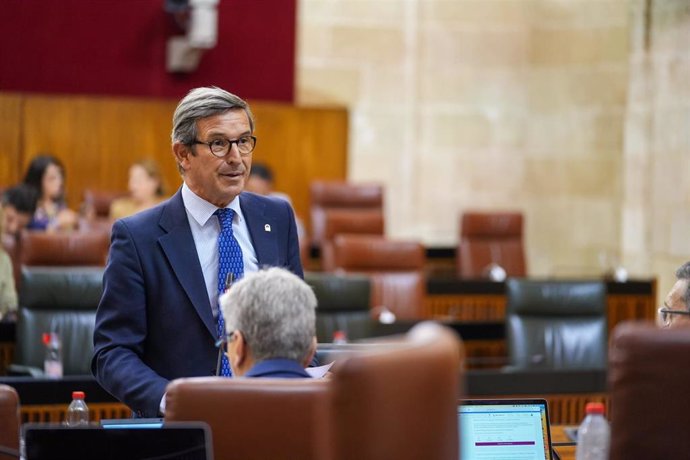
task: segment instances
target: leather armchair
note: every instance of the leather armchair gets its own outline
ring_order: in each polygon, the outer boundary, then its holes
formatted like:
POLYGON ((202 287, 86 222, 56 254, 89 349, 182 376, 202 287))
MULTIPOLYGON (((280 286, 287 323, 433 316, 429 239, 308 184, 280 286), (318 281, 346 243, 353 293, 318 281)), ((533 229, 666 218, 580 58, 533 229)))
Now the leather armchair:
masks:
POLYGON ((325 236, 326 211, 334 209, 346 209, 364 211, 376 210, 383 213, 383 187, 379 184, 355 184, 342 181, 313 181, 310 185, 311 230, 312 245, 320 248, 325 236))
POLYGON ((324 214, 324 234, 321 246, 321 268, 325 271, 331 271, 335 268, 333 243, 333 239, 336 235, 343 234, 364 234, 384 236, 384 218, 382 209, 329 209, 324 214))
POLYGON ((95 325, 95 316, 102 290, 103 267, 22 267, 22 283, 19 295, 19 302, 15 356, 15 364, 10 366, 10 372, 37 375, 41 375, 45 353, 41 335, 46 332, 57 332, 62 342, 63 371, 65 375, 91 374, 90 362, 93 351, 93 333, 95 325))
POLYGON ((398 319, 419 319, 425 317, 424 300, 426 289, 424 270, 425 260, 425 250, 419 242, 390 240, 380 236, 364 235, 344 235, 340 234, 333 239, 335 272, 367 274, 372 280, 372 291, 371 304, 374 314, 382 305, 392 311, 398 319))
POLYGON ((336 364, 332 381, 334 392, 335 448, 339 459, 367 460, 390 459, 404 460, 408 459, 447 460, 459 458, 457 403, 461 394, 460 385, 463 369, 463 345, 454 332, 437 324, 428 322, 414 327, 397 346, 386 347, 380 350, 354 355, 336 364))
POLYGON ((214 459, 354 459, 363 460, 387 458, 406 459, 454 460, 458 458, 458 435, 457 402, 460 398, 464 355, 461 342, 452 330, 434 323, 424 323, 414 327, 402 340, 391 340, 369 345, 369 349, 338 358, 331 379, 270 379, 202 377, 174 380, 166 388, 166 408, 165 421, 204 421, 210 426, 213 434, 214 459))
POLYGON ((107 258, 110 242, 110 232, 102 229, 100 231, 53 233, 23 230, 21 234, 19 254, 22 265, 33 266, 104 266, 107 258))
POLYGON ((609 410, 612 434, 610 456, 611 460, 686 458, 690 449, 690 438, 687 433, 690 420, 690 394, 687 387, 690 380, 690 328, 660 329, 649 323, 624 322, 614 329, 609 354, 609 384, 611 391, 611 406, 609 410))
POLYGON ((202 421, 207 423, 212 431, 214 458, 218 460, 237 459, 251 460, 280 459, 328 460, 332 458, 330 398, 329 381, 321 379, 275 379, 199 377, 175 380, 168 385, 166 392, 166 406, 165 421, 202 421))
MULTIPOLYGON (((0 384, 0 447, 13 450, 19 452, 19 429, 20 425, 19 398, 17 393, 11 386, 0 384)), ((7 455, 0 451, 0 460, 16 459, 19 455, 7 455)))
POLYGON ((347 335, 348 339, 353 340, 370 337, 372 321, 370 311, 371 283, 367 276, 347 274, 305 272, 305 280, 313 289, 317 299, 316 322, 317 339, 319 343, 331 342, 334 331, 344 331, 347 335))
POLYGON ((85 189, 83 192, 83 201, 86 206, 92 208, 97 218, 109 218, 110 214, 110 207, 112 202, 116 199, 127 196, 128 192, 116 191, 111 191, 91 189, 85 189))
POLYGON ((606 368, 607 342, 606 292, 605 284, 601 282, 555 281, 545 281, 518 279, 509 279, 507 283, 506 336, 511 365, 522 368, 538 367, 559 369, 568 368, 606 368))
POLYGON ((502 267, 508 277, 526 277, 526 269, 523 239, 523 217, 521 213, 511 212, 499 213, 467 212, 462 214, 460 225, 461 231, 456 260, 458 278, 487 278, 491 264, 496 264, 502 267))

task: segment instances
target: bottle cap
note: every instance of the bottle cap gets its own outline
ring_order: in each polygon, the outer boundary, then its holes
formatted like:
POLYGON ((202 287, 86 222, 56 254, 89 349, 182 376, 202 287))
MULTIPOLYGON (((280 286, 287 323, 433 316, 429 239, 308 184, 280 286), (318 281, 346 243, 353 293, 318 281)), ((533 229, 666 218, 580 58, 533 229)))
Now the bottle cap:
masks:
POLYGON ((603 403, 599 402, 591 402, 586 404, 585 408, 585 412, 588 414, 604 414, 605 410, 605 407, 603 403))
POLYGON ((72 394, 72 399, 84 399, 85 397, 85 393, 82 391, 73 391, 72 394))

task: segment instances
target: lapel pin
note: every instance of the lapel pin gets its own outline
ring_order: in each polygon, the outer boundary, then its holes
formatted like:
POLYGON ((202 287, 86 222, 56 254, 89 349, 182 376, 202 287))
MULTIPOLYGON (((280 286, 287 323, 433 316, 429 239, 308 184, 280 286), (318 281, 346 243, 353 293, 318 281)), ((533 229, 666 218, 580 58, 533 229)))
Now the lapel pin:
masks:
POLYGON ((264 229, 267 232, 271 232, 271 228, 270 224, 265 224, 264 229))

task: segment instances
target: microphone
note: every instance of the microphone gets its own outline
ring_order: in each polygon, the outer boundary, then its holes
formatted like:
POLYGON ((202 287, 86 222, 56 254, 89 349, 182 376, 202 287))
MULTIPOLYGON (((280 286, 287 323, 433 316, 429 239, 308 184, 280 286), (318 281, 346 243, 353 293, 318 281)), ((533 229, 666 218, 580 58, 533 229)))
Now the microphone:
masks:
MULTIPOLYGON (((220 376, 222 362, 223 350, 223 342, 226 340, 225 335, 225 331, 222 331, 222 334, 217 343, 218 348, 217 363, 216 367, 215 376, 220 376)), ((234 280, 234 272, 228 272, 225 279, 224 288, 224 294, 228 291, 232 284, 234 280)), ((220 299, 218 302, 218 314, 221 315, 222 313, 220 303, 220 299)))

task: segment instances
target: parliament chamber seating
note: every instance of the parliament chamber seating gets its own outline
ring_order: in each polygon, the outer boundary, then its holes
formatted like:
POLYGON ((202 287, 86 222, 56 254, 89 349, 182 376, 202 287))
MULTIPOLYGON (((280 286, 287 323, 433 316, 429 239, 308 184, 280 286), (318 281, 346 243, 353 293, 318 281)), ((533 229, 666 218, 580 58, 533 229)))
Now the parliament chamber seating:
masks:
POLYGON ((200 377, 175 380, 168 385, 166 392, 166 406, 165 421, 202 421, 207 423, 212 431, 214 460, 238 459, 251 460, 278 459, 332 460, 330 397, 330 381, 318 379, 230 379, 219 377, 200 377))
MULTIPOLYGON (((7 385, 0 384, 0 447, 4 449, 9 449, 19 452, 19 429, 20 425, 19 398, 15 389, 7 385)), ((19 455, 9 455, 0 450, 0 460, 16 459, 19 455)))
POLYGON ((457 276, 461 278, 488 278, 492 264, 498 265, 503 268, 509 277, 525 277, 527 273, 525 260, 523 236, 523 217, 521 213, 513 212, 466 212, 461 215, 460 222, 460 239, 456 256, 457 276))
POLYGON ((335 436, 334 445, 339 459, 368 460, 387 458, 402 460, 409 459, 458 459, 458 447, 457 401, 462 395, 461 385, 464 375, 462 343, 454 332, 438 324, 427 322, 416 326, 407 333, 404 340, 394 345, 369 353, 356 354, 335 364, 332 378, 335 436))
POLYGON ((92 211, 96 218, 109 218, 110 214, 110 207, 112 202, 116 199, 127 196, 128 192, 92 189, 90 188, 83 191, 83 205, 92 211))
POLYGON ((93 347, 93 334, 95 323, 95 315, 102 291, 103 267, 34 267, 24 266, 22 270, 22 281, 19 293, 19 301, 14 364, 10 366, 10 373, 36 375, 42 374, 45 352, 41 334, 48 332, 57 332, 62 342, 63 371, 65 375, 91 374, 90 363, 93 347))
POLYGON ((593 281, 545 281, 521 279, 509 279, 506 284, 507 295, 506 318, 505 323, 507 347, 511 366, 522 368, 546 368, 555 369, 578 368, 606 368, 607 346, 606 286, 603 282, 593 281))
POLYGON ((311 242, 313 247, 320 248, 325 237, 326 227, 326 215, 330 210, 339 209, 347 209, 360 212, 364 216, 377 213, 383 214, 383 187, 379 184, 356 184, 343 181, 329 181, 317 180, 310 183, 311 242))
POLYGON ((613 333, 609 355, 609 383, 611 394, 611 405, 609 412, 612 434, 610 460, 687 458, 690 452, 690 438, 687 433, 690 422, 690 393, 687 386, 690 381, 690 328, 659 329, 649 322, 626 322, 616 327, 613 333))
POLYGON ((378 314, 384 307, 394 313, 399 320, 421 319, 425 317, 424 300, 426 288, 426 282, 424 270, 426 257, 424 247, 419 242, 391 240, 381 236, 365 235, 337 235, 333 240, 334 272, 366 274, 371 278, 372 284, 371 308, 374 315, 378 314))
POLYGON ((212 377, 182 379, 170 382, 166 395, 166 421, 204 421, 210 425, 213 433, 215 458, 220 460, 233 458, 252 459, 346 459, 369 460, 385 458, 406 459, 454 460, 458 458, 457 404, 463 372, 462 357, 462 343, 452 331, 435 323, 424 323, 416 326, 403 337, 383 342, 381 346, 339 357, 334 366, 332 376, 327 379, 227 379, 212 377))
POLYGON ((363 234, 384 236, 384 218, 382 210, 378 209, 372 210, 346 209, 332 209, 325 212, 324 217, 324 233, 321 245, 321 269, 325 271, 331 271, 335 268, 333 242, 334 237, 341 234, 363 234))
POLYGON ((23 230, 21 234, 19 244, 19 258, 21 266, 105 266, 110 243, 110 232, 105 230, 89 231, 59 232, 55 233, 23 230))
POLYGON ((363 275, 311 272, 305 272, 305 282, 312 287, 317 299, 316 320, 316 327, 317 339, 319 343, 331 342, 335 331, 343 331, 349 341, 371 337, 372 319, 370 308, 371 288, 370 278, 363 275))

